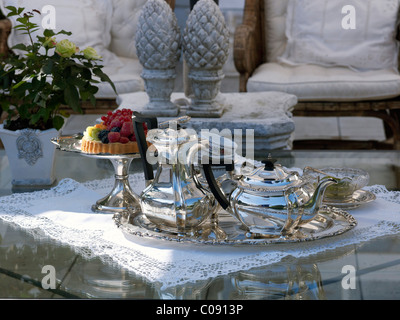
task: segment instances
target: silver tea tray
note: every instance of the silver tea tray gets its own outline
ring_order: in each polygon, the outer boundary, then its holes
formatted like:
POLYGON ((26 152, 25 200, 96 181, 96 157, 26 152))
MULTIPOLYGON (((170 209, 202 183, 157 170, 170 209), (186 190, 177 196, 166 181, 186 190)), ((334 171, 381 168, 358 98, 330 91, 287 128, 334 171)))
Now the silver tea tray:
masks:
POLYGON ((184 243, 191 243, 221 245, 264 245, 276 243, 292 243, 310 241, 339 235, 354 228, 357 224, 356 219, 347 212, 337 208, 329 207, 323 207, 313 220, 299 227, 292 235, 272 238, 259 237, 246 237, 247 232, 243 227, 240 222, 225 212, 220 212, 218 216, 219 222, 217 226, 226 233, 227 237, 224 239, 212 239, 202 236, 209 233, 203 231, 209 230, 212 227, 210 223, 205 222, 198 230, 189 235, 182 235, 172 232, 161 230, 147 219, 143 214, 136 215, 125 212, 116 213, 113 217, 116 224, 122 231, 127 239, 134 240, 138 237, 184 243))

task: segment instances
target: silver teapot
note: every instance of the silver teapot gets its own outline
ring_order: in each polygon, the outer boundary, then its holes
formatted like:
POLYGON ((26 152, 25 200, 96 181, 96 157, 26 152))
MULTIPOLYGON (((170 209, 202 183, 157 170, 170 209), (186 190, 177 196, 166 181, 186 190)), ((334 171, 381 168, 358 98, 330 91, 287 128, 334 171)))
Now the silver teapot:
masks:
POLYGON ((318 214, 322 201, 325 189, 337 181, 333 179, 322 180, 316 187, 313 182, 294 171, 289 171, 279 164, 275 164, 276 160, 269 158, 263 161, 264 166, 259 167, 249 166, 246 162, 242 165, 240 175, 230 181, 234 186, 229 193, 223 192, 217 183, 209 165, 203 165, 204 174, 211 190, 223 209, 225 209, 240 221, 247 231, 246 236, 251 238, 278 237, 289 235, 293 233, 295 228, 310 221, 318 214))
MULTIPOLYGON (((146 139, 139 124, 143 121, 137 116, 134 126, 142 158, 147 186, 141 193, 139 197, 142 212, 147 219, 162 231, 171 232, 182 236, 193 235, 215 210, 218 205, 211 192, 205 189, 199 181, 195 166, 198 160, 197 155, 202 146, 198 141, 197 135, 178 127, 173 128, 173 122, 159 124, 157 128, 149 130, 146 139), (157 169, 154 176, 151 164, 157 164, 157 169), (151 145, 149 146, 142 140, 147 140, 151 145)), ((189 119, 179 119, 174 123, 184 122, 189 119)))

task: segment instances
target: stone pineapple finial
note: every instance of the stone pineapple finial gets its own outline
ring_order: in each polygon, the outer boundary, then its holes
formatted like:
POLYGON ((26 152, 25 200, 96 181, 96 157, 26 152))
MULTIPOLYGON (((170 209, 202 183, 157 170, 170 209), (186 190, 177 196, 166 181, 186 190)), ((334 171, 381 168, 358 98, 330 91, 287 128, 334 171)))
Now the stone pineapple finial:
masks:
POLYGON ((227 27, 222 13, 213 0, 200 0, 196 4, 188 17, 182 40, 183 52, 187 65, 189 69, 188 76, 190 80, 194 97, 188 112, 189 115, 195 117, 220 117, 223 112, 223 107, 217 103, 215 99, 219 92, 220 88, 220 82, 224 77, 222 69, 228 58, 229 52, 229 31, 227 27))
POLYGON ((229 50, 229 31, 225 24, 225 20, 222 13, 213 0, 200 0, 194 7, 189 16, 187 22, 183 37, 183 43, 184 53, 188 66, 193 68, 209 70, 222 68, 227 61, 229 50))
POLYGON ((138 57, 140 62, 143 67, 143 71, 141 75, 145 82, 145 88, 150 100, 146 106, 146 110, 141 111, 143 114, 156 116, 176 116, 179 112, 178 106, 172 103, 170 99, 174 86, 176 75, 176 65, 179 60, 181 53, 181 36, 176 17, 167 2, 163 0, 148 0, 143 8, 138 21, 138 27, 135 39, 135 43, 138 57))
POLYGON ((149 69, 171 69, 175 68, 176 64, 179 60, 181 53, 181 39, 180 30, 175 15, 165 0, 149 0, 144 6, 138 21, 138 28, 135 39, 135 43, 139 60, 143 67, 149 69))

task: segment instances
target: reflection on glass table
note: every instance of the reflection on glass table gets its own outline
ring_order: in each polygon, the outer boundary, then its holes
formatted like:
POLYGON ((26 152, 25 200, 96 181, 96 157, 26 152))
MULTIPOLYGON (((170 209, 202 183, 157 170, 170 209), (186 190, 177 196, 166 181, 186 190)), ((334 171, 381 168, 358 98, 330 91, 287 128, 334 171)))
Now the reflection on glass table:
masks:
MULTIPOLYGON (((289 257, 271 265, 232 273, 205 280, 164 289, 157 283, 153 283, 115 265, 104 257, 91 256, 91 252, 82 247, 78 249, 59 243, 36 230, 27 231, 0 219, 0 298, 115 298, 156 299, 228 299, 232 300, 257 299, 400 299, 400 237, 396 235, 384 237, 358 245, 352 245, 306 257, 296 259, 289 257), (55 266, 57 281, 57 289, 52 291, 43 289, 41 282, 44 276, 42 268, 47 265, 55 266), (350 280, 346 277, 345 266, 355 267, 355 288, 346 287, 350 280)), ((377 184, 384 185, 390 190, 399 190, 399 179, 400 152, 352 152, 280 151, 273 154, 281 164, 291 168, 302 168, 306 166, 323 167, 354 167, 366 170, 370 173, 370 185, 377 184)), ((110 178, 114 172, 112 165, 106 161, 57 152, 56 165, 57 182, 64 178, 72 178, 82 182, 97 179, 110 178)), ((0 149, 0 195, 8 195, 17 190, 12 189, 8 166, 4 151, 0 149)), ((130 172, 140 172, 141 167, 140 161, 133 160, 130 172)))

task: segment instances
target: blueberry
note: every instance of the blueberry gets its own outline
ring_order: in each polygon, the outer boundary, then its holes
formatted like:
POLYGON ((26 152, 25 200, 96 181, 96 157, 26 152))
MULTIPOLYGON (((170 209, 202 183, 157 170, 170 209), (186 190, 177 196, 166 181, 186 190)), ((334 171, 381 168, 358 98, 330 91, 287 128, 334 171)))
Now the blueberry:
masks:
POLYGON ((119 127, 113 127, 111 130, 111 132, 120 132, 121 130, 121 128, 119 127))
POLYGON ((109 131, 107 130, 101 130, 98 135, 98 137, 101 141, 101 142, 106 144, 109 143, 108 136, 109 131))

